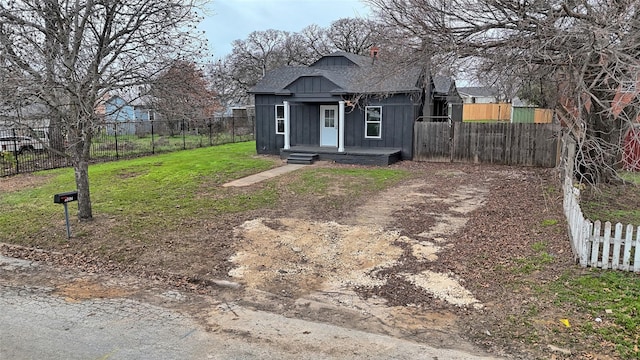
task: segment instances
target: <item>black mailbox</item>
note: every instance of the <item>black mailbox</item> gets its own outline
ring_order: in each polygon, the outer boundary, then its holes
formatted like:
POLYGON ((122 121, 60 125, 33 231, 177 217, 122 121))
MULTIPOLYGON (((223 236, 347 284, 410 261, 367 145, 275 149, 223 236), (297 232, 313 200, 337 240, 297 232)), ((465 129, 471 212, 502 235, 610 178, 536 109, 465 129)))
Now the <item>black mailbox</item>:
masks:
POLYGON ((63 204, 74 201, 78 201, 78 192, 76 191, 72 191, 63 193, 55 194, 54 197, 54 203, 63 204))

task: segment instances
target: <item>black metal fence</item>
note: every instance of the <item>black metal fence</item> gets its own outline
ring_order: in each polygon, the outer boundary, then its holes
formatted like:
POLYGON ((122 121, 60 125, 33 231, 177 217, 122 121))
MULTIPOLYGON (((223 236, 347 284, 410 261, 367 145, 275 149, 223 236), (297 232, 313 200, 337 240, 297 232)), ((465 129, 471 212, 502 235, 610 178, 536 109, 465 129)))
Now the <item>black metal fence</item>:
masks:
MULTIPOLYGON (((93 137, 90 155, 92 162, 107 161, 144 156, 160 153, 255 140, 255 117, 221 117, 199 122, 181 120, 173 121, 143 121, 106 123, 99 128, 93 137)), ((51 150, 55 137, 50 135, 55 130, 46 128, 30 131, 18 129, 0 130, 0 177, 43 170, 71 166, 68 157, 51 150)), ((54 146, 59 149, 65 146, 54 146)))

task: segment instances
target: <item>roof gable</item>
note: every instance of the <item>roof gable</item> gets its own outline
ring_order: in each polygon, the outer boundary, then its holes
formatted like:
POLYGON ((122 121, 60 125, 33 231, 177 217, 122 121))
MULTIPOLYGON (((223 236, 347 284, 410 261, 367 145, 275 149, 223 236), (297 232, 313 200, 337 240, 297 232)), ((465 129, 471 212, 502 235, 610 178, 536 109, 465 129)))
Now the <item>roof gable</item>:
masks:
POLYGON ((373 62, 371 58, 364 56, 354 54, 345 52, 338 51, 328 55, 323 56, 318 60, 308 67, 321 68, 342 67, 357 66, 362 67, 373 62))
POLYGON ((322 75, 304 75, 299 77, 284 88, 294 93, 324 93, 336 91, 342 88, 336 84, 322 75))

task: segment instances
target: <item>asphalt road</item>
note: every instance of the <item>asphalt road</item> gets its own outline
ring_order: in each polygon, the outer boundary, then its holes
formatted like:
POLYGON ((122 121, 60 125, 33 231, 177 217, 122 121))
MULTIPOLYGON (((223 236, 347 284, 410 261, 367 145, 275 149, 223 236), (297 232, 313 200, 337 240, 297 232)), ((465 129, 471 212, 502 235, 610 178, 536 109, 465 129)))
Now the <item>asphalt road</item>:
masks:
POLYGON ((221 307, 213 308, 206 314, 207 322, 216 326, 207 328, 200 322, 181 312, 130 298, 92 299, 76 300, 57 295, 52 287, 21 283, 26 274, 48 270, 43 265, 0 256, 0 359, 250 359, 494 359, 454 350, 438 349, 405 340, 343 328, 331 325, 287 318, 276 314, 257 311, 227 304, 226 310, 221 307))

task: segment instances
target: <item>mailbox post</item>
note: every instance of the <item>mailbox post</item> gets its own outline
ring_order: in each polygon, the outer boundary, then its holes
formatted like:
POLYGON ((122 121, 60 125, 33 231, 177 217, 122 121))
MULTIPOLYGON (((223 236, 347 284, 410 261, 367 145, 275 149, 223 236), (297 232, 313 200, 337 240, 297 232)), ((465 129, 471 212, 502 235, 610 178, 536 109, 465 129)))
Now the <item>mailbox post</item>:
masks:
POLYGON ((69 191, 71 192, 60 193, 54 195, 54 203, 63 204, 64 206, 66 225, 67 234, 67 238, 70 239, 71 235, 68 210, 68 203, 74 201, 78 200, 78 191, 69 191))

